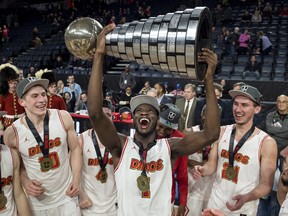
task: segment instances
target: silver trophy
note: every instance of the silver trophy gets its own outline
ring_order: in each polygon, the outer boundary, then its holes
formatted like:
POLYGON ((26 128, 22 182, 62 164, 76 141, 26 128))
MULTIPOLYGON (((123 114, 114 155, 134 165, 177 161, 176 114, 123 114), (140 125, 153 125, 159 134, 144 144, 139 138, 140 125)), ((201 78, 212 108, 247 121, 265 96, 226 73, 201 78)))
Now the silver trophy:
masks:
MULTIPOLYGON (((106 35, 106 51, 107 55, 113 56, 124 60, 135 61, 140 64, 144 64, 157 70, 179 74, 182 77, 187 77, 194 79, 203 80, 205 76, 206 64, 197 62, 197 53, 203 48, 210 48, 212 37, 212 23, 210 10, 206 7, 197 7, 193 9, 187 9, 183 11, 177 11, 174 13, 170 13, 136 21, 117 26, 113 31, 106 35)), ((67 28, 65 32, 65 42, 68 49, 72 54, 81 59, 92 59, 96 48, 96 44, 97 36, 102 29, 101 24, 92 18, 84 17, 73 21, 67 28)))

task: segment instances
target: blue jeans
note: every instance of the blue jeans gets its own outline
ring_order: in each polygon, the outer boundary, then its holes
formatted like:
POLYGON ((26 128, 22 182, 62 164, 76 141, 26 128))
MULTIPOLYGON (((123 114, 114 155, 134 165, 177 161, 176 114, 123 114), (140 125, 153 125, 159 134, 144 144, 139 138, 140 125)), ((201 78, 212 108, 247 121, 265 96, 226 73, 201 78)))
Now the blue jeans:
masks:
POLYGON ((280 206, 277 199, 277 193, 276 191, 272 191, 267 198, 268 199, 262 199, 261 197, 258 207, 257 216, 278 216, 280 210, 280 206))

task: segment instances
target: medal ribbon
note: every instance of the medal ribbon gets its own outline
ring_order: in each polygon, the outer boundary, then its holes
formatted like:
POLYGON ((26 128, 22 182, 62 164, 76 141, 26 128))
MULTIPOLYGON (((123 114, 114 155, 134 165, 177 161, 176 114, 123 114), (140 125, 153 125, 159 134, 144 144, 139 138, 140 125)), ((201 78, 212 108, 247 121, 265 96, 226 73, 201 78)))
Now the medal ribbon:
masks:
POLYGON ((142 143, 138 141, 134 140, 134 142, 139 148, 139 153, 141 160, 141 161, 143 164, 143 169, 141 175, 147 176, 146 171, 146 163, 147 153, 152 147, 156 145, 156 138, 155 140, 151 142, 148 144, 146 149, 144 149, 142 143))
POLYGON ((108 163, 108 155, 109 153, 106 147, 105 149, 104 156, 104 160, 101 154, 100 148, 95 134, 95 132, 93 129, 92 134, 92 139, 94 146, 96 152, 100 167, 101 167, 101 171, 105 171, 105 168, 108 163))
POLYGON ((40 146, 41 151, 43 154, 44 158, 49 158, 49 117, 48 110, 45 115, 43 129, 44 127, 44 143, 40 136, 37 130, 34 125, 28 117, 28 116, 25 117, 27 124, 32 133, 36 140, 38 145, 40 146))
POLYGON ((236 131, 236 127, 233 128, 230 139, 229 146, 229 166, 232 167, 234 166, 234 158, 236 154, 248 139, 253 133, 255 129, 255 127, 253 124, 252 126, 244 135, 240 140, 233 151, 234 142, 236 131))

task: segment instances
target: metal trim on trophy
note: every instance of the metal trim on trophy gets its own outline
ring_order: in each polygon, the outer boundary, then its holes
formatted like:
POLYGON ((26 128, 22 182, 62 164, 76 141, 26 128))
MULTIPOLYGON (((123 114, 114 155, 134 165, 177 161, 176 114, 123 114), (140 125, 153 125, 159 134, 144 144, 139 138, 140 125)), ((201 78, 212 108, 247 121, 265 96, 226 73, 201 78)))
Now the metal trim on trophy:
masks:
MULTIPOLYGON (((204 80, 207 64, 197 62, 197 53, 203 48, 210 48, 212 39, 212 23, 210 10, 206 7, 197 7, 193 9, 187 9, 183 11, 178 11, 164 15, 160 15, 153 17, 119 25, 111 32, 106 35, 106 51, 107 55, 116 57, 124 60, 135 61, 140 64, 144 64, 157 70, 179 74, 182 77, 187 77, 193 79, 204 80)), ((96 48, 96 44, 97 36, 102 29, 101 24, 92 18, 84 17, 73 21, 67 28, 65 32, 65 42, 68 49, 72 54, 81 59, 92 59, 96 48)))

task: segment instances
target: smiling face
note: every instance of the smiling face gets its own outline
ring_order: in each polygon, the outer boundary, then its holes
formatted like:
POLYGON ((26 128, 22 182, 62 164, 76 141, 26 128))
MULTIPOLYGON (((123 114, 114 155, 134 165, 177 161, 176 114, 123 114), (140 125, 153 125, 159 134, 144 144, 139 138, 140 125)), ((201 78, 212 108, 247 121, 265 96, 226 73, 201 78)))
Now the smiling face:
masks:
POLYGON ((46 114, 47 96, 46 90, 41 86, 36 86, 29 89, 27 93, 22 97, 24 98, 19 99, 19 104, 24 107, 25 111, 27 114, 28 115, 44 115, 46 114))
POLYGON ((159 138, 166 138, 170 137, 170 136, 173 131, 173 129, 166 126, 160 122, 158 121, 156 129, 158 137, 159 138))
POLYGON ((156 109, 152 106, 147 104, 141 104, 135 109, 134 113, 133 122, 134 120, 134 125, 136 132, 143 136, 151 135, 151 134, 155 133, 158 117, 156 109))
POLYGON ((233 115, 236 123, 242 125, 243 125, 251 121, 253 121, 253 116, 261 111, 261 107, 259 106, 255 106, 253 101, 247 97, 243 96, 236 96, 233 103, 233 115))

